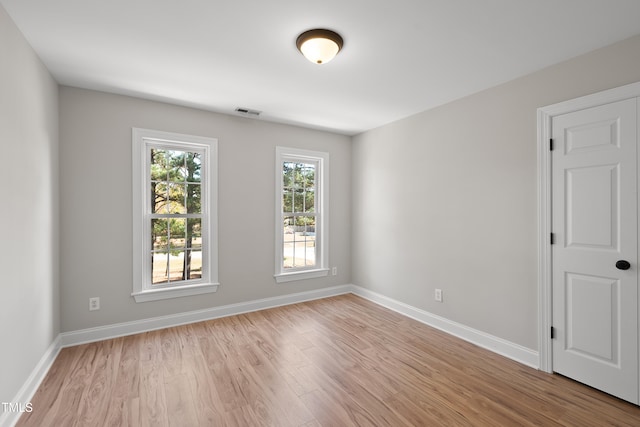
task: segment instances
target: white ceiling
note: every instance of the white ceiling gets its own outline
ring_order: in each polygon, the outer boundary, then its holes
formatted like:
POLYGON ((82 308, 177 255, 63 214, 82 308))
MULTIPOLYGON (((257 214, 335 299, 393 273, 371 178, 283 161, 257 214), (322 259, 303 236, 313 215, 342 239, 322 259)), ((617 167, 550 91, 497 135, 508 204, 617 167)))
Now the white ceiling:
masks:
POLYGON ((434 107, 518 77, 550 65, 640 33, 640 0, 199 0, 0 0, 2 4, 60 84, 148 98, 230 114, 239 106, 264 111, 259 119, 294 124, 352 135, 434 107), (346 41, 343 50, 332 62, 322 65, 311 64, 296 50, 295 41, 300 32, 321 26, 339 32, 346 41))

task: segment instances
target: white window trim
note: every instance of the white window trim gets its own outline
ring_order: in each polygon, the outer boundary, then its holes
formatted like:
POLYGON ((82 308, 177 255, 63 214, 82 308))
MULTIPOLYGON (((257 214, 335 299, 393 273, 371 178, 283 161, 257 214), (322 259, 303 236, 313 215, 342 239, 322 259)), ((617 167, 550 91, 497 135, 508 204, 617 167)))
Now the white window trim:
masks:
POLYGON ((218 287, 218 265, 217 194, 217 139, 138 128, 132 128, 133 210, 133 288, 132 295, 137 303, 216 292, 218 287), (203 162, 206 166, 206 170, 201 179, 203 202, 202 210, 203 214, 202 234, 208 238, 203 239, 203 278, 196 280, 190 280, 181 285, 162 286, 151 289, 150 268, 148 258, 151 249, 149 236, 149 222, 150 203, 148 183, 149 158, 146 154, 150 145, 156 146, 165 144, 170 145, 180 144, 184 149, 192 149, 203 152, 203 162))
POLYGON ((329 272, 329 203, 329 153, 277 146, 276 148, 275 169, 275 230, 276 234, 275 243, 275 273, 274 277, 277 283, 280 283, 327 276, 329 272), (282 165, 285 160, 302 161, 312 161, 318 164, 316 175, 316 257, 317 263, 315 268, 291 271, 286 271, 283 267, 283 239, 282 198, 283 187, 282 172, 282 165))

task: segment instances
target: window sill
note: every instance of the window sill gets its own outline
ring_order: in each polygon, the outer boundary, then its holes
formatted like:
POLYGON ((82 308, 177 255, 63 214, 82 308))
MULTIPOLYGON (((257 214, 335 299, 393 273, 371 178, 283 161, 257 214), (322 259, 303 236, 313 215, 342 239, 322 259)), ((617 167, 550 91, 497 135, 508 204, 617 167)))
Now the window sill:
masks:
POLYGON ((182 297, 216 292, 219 285, 219 283, 208 283, 206 284, 201 284, 178 287, 179 288, 167 288, 148 290, 131 293, 137 303, 182 297))
POLYGON ((307 270, 301 271, 291 272, 279 274, 274 275, 276 282, 280 283, 301 280, 322 277, 327 276, 329 272, 329 268, 323 268, 321 269, 307 270))

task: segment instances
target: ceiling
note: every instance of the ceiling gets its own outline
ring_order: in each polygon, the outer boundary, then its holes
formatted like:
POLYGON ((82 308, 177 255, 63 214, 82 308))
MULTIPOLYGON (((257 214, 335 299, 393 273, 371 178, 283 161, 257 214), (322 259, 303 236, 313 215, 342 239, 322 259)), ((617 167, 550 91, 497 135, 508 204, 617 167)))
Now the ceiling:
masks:
POLYGON ((60 84, 152 99, 229 114, 238 106, 263 111, 259 119, 287 123, 352 135, 437 106, 640 33, 640 0, 272 0, 0 0, 3 6, 60 84), (295 41, 300 32, 317 27, 338 31, 346 41, 343 49, 334 60, 321 66, 310 63, 296 50, 295 41))

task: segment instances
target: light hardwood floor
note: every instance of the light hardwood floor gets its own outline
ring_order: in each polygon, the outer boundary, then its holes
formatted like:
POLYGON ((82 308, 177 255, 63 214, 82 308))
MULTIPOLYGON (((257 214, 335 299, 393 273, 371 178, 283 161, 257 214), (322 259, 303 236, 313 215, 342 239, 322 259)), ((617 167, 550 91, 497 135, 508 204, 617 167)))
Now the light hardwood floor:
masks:
POLYGON ((346 295, 63 349, 33 399, 33 412, 22 415, 18 426, 289 426, 605 426, 640 426, 640 408, 560 376, 542 373, 460 340, 353 295, 346 295))

